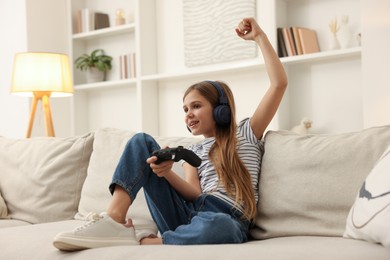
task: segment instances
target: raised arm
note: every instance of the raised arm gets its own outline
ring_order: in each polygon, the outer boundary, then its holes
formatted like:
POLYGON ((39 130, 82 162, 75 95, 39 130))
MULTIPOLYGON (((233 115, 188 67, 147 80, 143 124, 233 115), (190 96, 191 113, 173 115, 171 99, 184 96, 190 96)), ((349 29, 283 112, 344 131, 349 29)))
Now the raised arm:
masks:
POLYGON ((256 42, 262 53, 270 82, 269 88, 261 100, 251 119, 251 127, 258 139, 262 138, 264 132, 274 116, 279 106, 287 86, 288 82, 286 73, 282 64, 274 49, 269 41, 267 36, 259 26, 254 18, 244 18, 239 24, 236 30, 238 36, 245 40, 252 40, 256 42))

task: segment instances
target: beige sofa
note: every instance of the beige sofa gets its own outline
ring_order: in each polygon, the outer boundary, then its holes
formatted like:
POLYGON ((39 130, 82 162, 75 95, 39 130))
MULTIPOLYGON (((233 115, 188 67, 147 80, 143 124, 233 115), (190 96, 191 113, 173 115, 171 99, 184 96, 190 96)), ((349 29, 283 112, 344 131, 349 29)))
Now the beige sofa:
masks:
MULTIPOLYGON (((0 259, 180 259, 344 259, 390 259, 390 249, 378 244, 350 238, 343 238, 348 215, 363 182, 381 155, 390 144, 390 125, 363 130, 359 132, 325 135, 300 135, 283 131, 268 132, 264 141, 265 153, 263 157, 260 181, 260 198, 255 228, 251 232, 253 240, 245 244, 231 245, 169 246, 123 246, 93 249, 74 252, 62 252, 52 246, 52 239, 59 232, 72 229, 82 224, 89 213, 104 211, 110 198, 108 185, 117 162, 126 142, 134 133, 115 129, 101 129, 83 136, 64 138, 48 138, 14 139, 0 137, 0 212, 2 216, 0 223, 0 259)), ((147 209, 143 196, 139 196, 129 213, 138 229, 156 229, 147 209)), ((187 145, 200 140, 195 138, 156 138, 162 146, 187 145)), ((175 165, 176 170, 180 172, 180 165, 175 165)))

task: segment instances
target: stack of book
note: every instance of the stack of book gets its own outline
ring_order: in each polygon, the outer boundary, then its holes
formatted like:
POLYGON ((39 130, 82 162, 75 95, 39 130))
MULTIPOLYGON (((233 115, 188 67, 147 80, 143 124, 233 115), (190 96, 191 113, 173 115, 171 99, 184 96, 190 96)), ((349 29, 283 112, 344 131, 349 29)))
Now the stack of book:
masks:
POLYGON ((316 31, 308 28, 298 27, 284 27, 282 28, 277 28, 278 52, 279 57, 285 57, 306 54, 318 52, 320 51, 316 31))
POLYGON ((136 68, 135 53, 131 53, 122 55, 119 56, 120 66, 120 79, 126 79, 135 78, 136 76, 136 68))
POLYGON ((110 26, 108 14, 97 12, 91 12, 88 8, 84 8, 78 11, 77 10, 75 21, 76 19, 75 33, 79 33, 86 32, 99 29, 106 28, 110 26))

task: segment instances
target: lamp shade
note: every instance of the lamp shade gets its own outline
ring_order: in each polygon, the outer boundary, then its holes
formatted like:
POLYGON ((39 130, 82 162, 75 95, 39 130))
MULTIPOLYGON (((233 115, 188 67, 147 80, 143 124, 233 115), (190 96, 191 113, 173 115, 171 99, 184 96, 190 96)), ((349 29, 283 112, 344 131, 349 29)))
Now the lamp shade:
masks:
POLYGON ((73 86, 69 60, 68 56, 64 54, 54 53, 32 52, 28 52, 24 53, 19 53, 15 54, 13 72, 11 82, 11 93, 28 96, 33 96, 33 92, 49 92, 51 97, 62 96, 68 96, 73 94, 73 86))

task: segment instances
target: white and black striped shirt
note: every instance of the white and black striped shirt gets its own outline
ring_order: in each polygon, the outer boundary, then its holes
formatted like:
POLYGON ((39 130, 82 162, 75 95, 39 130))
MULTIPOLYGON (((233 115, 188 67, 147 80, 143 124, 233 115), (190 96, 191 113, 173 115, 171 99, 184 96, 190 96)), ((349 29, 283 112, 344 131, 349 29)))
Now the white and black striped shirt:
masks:
MULTIPOLYGON (((250 119, 246 118, 239 123, 237 130, 238 148, 237 146, 239 156, 251 175, 252 185, 255 195, 256 203, 258 200, 259 193, 258 190, 258 185, 261 161, 262 156, 264 151, 263 142, 257 139, 250 126, 250 119)), ((221 183, 220 184, 214 166, 208 157, 211 146, 215 141, 214 137, 204 139, 201 143, 191 145, 187 148, 193 151, 202 159, 202 163, 198 168, 198 172, 201 188, 203 193, 209 193, 227 202, 232 205, 235 205, 234 197, 229 196, 221 183)), ((242 207, 240 209, 242 212, 242 207)))

